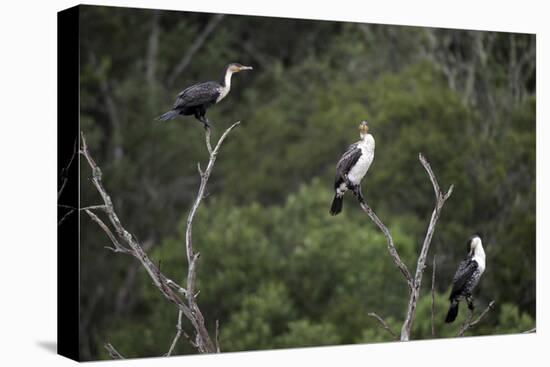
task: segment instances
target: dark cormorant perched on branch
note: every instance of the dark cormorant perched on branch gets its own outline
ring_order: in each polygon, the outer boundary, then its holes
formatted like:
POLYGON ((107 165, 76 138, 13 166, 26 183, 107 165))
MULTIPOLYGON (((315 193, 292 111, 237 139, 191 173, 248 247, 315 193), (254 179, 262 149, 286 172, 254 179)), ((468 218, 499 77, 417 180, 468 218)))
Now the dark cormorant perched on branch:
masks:
POLYGON ((336 168, 336 175, 334 185, 335 194, 330 211, 331 215, 336 215, 341 212, 343 204, 343 196, 348 190, 352 190, 359 200, 363 200, 360 184, 362 179, 367 172, 374 158, 375 141, 372 135, 368 133, 368 125, 367 121, 362 121, 359 126, 361 140, 349 146, 338 162, 336 168))
POLYGON ((205 128, 211 126, 205 115, 208 108, 222 100, 229 93, 231 86, 231 80, 232 74, 245 70, 252 70, 252 66, 244 66, 238 63, 232 63, 226 66, 221 82, 213 81, 204 82, 193 85, 185 89, 179 93, 172 109, 157 118, 158 120, 163 121, 171 120, 179 115, 193 115, 204 124, 205 128))
POLYGON ((446 323, 451 323, 456 319, 458 312, 459 301, 464 298, 467 300, 469 310, 473 310, 474 306, 472 298, 472 293, 485 269, 486 259, 480 236, 475 235, 468 240, 468 248, 469 252, 467 258, 460 263, 453 279, 453 284, 450 296, 450 307, 445 320, 446 323))

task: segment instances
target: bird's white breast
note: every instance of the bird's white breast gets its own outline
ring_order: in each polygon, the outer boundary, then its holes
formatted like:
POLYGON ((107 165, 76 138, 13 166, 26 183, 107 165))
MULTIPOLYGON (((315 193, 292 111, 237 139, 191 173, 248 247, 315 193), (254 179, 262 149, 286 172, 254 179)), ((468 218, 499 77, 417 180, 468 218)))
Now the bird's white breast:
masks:
POLYGON ((220 102, 222 99, 226 97, 230 90, 230 87, 228 86, 224 87, 222 87, 218 88, 218 92, 220 93, 216 100, 216 103, 220 102))
POLYGON ((483 248, 481 244, 480 244, 474 249, 473 260, 477 262, 480 273, 481 274, 483 273, 486 267, 486 256, 483 248))
POLYGON ((358 185, 367 172, 369 168, 372 163, 374 157, 375 143, 374 138, 369 133, 363 140, 359 142, 358 146, 361 150, 361 155, 357 162, 351 169, 348 174, 348 178, 353 184, 358 185))
POLYGON ((480 273, 481 274, 483 273, 486 267, 486 263, 485 256, 475 256, 474 255, 473 260, 477 262, 480 273))

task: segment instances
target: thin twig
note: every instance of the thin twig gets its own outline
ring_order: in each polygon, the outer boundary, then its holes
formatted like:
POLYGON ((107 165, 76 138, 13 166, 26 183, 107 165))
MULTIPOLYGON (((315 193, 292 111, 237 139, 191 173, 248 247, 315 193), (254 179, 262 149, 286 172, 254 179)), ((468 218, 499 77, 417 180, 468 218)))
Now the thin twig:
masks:
POLYGON ((373 312, 369 312, 368 315, 378 320, 379 322, 386 331, 391 334, 394 340, 398 340, 399 338, 397 334, 395 334, 387 324, 380 316, 373 312))
POLYGON ((111 343, 106 343, 104 346, 107 351, 112 359, 124 359, 124 357, 113 347, 111 343))
POLYGON ((166 356, 170 356, 175 348, 176 344, 180 337, 182 332, 182 319, 183 313, 180 309, 178 312, 178 321, 176 327, 177 332, 172 342, 169 350, 166 355, 166 356))
POLYGON ((436 256, 435 254, 433 258, 432 273, 431 295, 431 328, 432 336, 435 337, 435 324, 434 320, 435 310, 435 285, 436 263, 436 256))
POLYGON ((383 233, 386 238, 388 250, 395 264, 399 269, 405 278, 409 289, 412 289, 413 284, 413 280, 411 274, 406 266, 401 259, 394 245, 392 237, 388 229, 378 217, 375 213, 365 201, 359 203, 361 207, 365 211, 370 218, 379 228, 383 233))
POLYGON ((530 329, 521 333, 525 334, 532 333, 536 333, 536 327, 531 329, 530 329))
POLYGON ((457 335, 457 336, 462 337, 466 331, 480 322, 485 316, 489 311, 494 309, 495 302, 496 301, 492 300, 485 309, 478 317, 475 321, 471 321, 473 317, 473 310, 470 310, 469 316, 467 320, 459 331, 457 335))
POLYGON ((109 238, 113 244, 114 248, 110 247, 108 248, 116 252, 132 253, 130 252, 133 252, 129 249, 121 245, 115 236, 106 224, 95 214, 91 211, 89 210, 85 210, 85 212, 89 215, 91 219, 95 222, 102 228, 109 238))
POLYGON ((78 210, 78 211, 91 210, 101 209, 105 209, 105 205, 98 205, 90 206, 78 209, 72 206, 60 204, 58 204, 58 207, 62 208, 69 209, 59 221, 57 226, 61 226, 62 223, 72 214, 78 210))

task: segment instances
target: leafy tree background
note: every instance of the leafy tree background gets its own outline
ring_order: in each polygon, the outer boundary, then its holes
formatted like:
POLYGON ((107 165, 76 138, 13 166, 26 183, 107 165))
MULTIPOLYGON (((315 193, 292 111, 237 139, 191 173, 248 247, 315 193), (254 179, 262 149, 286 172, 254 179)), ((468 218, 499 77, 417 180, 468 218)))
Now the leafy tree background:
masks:
MULTIPOLYGON (((223 17, 194 54, 186 68, 171 81, 176 66, 215 16, 211 14, 85 6, 81 8, 81 127, 100 166, 120 217, 172 279, 181 281, 186 273, 184 246, 185 219, 199 182, 195 163, 206 160, 202 125, 190 117, 161 124, 153 119, 170 108, 177 92, 193 82, 217 79, 228 62, 254 65, 254 71, 235 75, 229 97, 209 112, 216 137, 234 121, 243 121, 223 147, 208 188, 209 194, 194 223, 195 248, 202 253, 198 271, 199 304, 212 331, 216 319, 220 319, 222 350, 230 351, 387 341, 392 339, 367 313, 375 310, 398 332, 407 300, 407 289, 386 250, 385 238, 348 197, 341 216, 328 215, 335 163, 348 144, 358 139, 357 123, 366 118, 377 141, 376 156, 363 188, 368 201, 390 228, 403 261, 414 266, 433 204, 432 188, 416 157, 419 151, 427 155, 442 186, 456 185, 437 227, 430 256, 437 254, 436 297, 436 337, 455 336, 466 312, 464 306, 455 325, 443 324, 451 278, 458 262, 466 254, 466 240, 472 233, 480 233, 486 245, 487 270, 476 293, 478 310, 495 298, 498 307, 466 335, 517 333, 535 327, 535 35, 230 15, 223 17)), ((104 250, 108 240, 97 226, 84 216, 81 222, 81 350, 83 359, 108 359, 101 345, 110 340, 125 356, 156 356, 166 352, 174 335, 177 311, 163 299, 133 259, 104 250)), ((414 339, 431 338, 429 276, 425 278, 412 335, 414 339)), ((89 180, 90 172, 83 166, 81 177, 81 203, 86 206, 100 201, 89 180)), ((183 337, 175 353, 195 353, 183 337)))

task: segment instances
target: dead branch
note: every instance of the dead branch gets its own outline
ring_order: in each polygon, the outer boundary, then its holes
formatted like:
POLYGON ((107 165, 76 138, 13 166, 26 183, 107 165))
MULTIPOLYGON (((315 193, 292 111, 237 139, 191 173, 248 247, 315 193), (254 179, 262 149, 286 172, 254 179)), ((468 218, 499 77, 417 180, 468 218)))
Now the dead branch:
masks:
POLYGON ((418 299, 422 280, 423 273, 425 269, 425 263, 435 228, 443 207, 446 201, 452 193, 453 189, 453 185, 450 186, 446 193, 443 193, 440 189, 439 185, 429 163, 421 153, 419 155, 419 159, 427 173, 433 186, 436 202, 422 247, 417 263, 416 272, 413 284, 414 285, 410 295, 406 318, 401 331, 401 340, 406 341, 410 339, 410 333, 414 319, 418 299))
POLYGON ((399 339, 398 335, 393 332, 389 326, 380 316, 373 312, 369 312, 371 313, 368 313, 368 316, 372 317, 378 320, 379 322, 386 331, 391 334, 394 340, 399 340, 399 339))
POLYGON ((107 351, 112 359, 124 359, 124 358, 110 343, 106 343, 104 346, 107 351))
POLYGON ((434 320, 435 314, 435 285, 436 263, 436 258, 435 254, 433 258, 432 273, 431 295, 431 328, 432 336, 436 337, 435 336, 435 324, 434 320))
POLYGON ((480 322, 485 316, 489 311, 494 309, 495 302, 496 301, 492 300, 485 309, 478 317, 476 320, 472 321, 473 315, 473 310, 470 310, 468 318, 459 331, 457 335, 457 336, 462 337, 466 331, 480 322))
MULTIPOLYGON (((85 158, 92 171, 92 182, 103 201, 103 205, 84 208, 89 217, 106 233, 114 247, 108 247, 113 251, 129 254, 138 259, 155 285, 164 297, 178 308, 178 325, 181 325, 180 319, 182 314, 190 321, 196 333, 195 340, 192 344, 197 348, 200 353, 215 353, 219 351, 219 345, 213 343, 206 328, 203 316, 197 304, 194 289, 197 262, 199 257, 199 253, 194 253, 192 242, 192 223, 198 208, 204 197, 206 186, 221 146, 227 135, 241 122, 236 122, 223 133, 212 151, 210 143, 210 130, 206 131, 206 142, 210 157, 206 170, 201 172, 201 183, 194 203, 188 216, 186 234, 186 250, 188 263, 187 288, 181 287, 161 273, 160 269, 150 260, 140 243, 122 224, 115 210, 111 199, 102 182, 102 172, 89 151, 84 134, 81 134, 81 148, 80 152, 85 158), (114 229, 114 233, 106 223, 89 209, 103 209, 114 229), (184 295, 186 301, 180 298, 178 294, 184 295)), ((168 355, 172 353, 174 347, 182 332, 181 327, 178 327, 178 332, 170 348, 168 355)), ((108 343, 106 347, 112 356, 121 355, 108 343)))
POLYGON ((411 275, 406 265, 402 261, 394 245, 392 236, 387 228, 378 217, 375 213, 365 201, 359 203, 361 208, 365 211, 370 218, 379 228, 383 233, 386 238, 388 250, 395 264, 399 269, 405 278, 410 290, 413 286, 413 280, 411 275))
POLYGON ((388 229, 380 220, 366 202, 360 200, 360 206, 383 233, 386 238, 389 252, 394 262, 404 276, 409 287, 410 295, 405 320, 401 329, 400 341, 405 341, 409 340, 420 290, 423 273, 425 269, 425 264, 432 237, 443 206, 452 193, 453 189, 453 185, 451 185, 447 192, 443 193, 440 189, 436 178, 426 158, 421 154, 419 154, 419 160, 426 171, 429 177, 433 187, 436 199, 436 203, 426 234, 417 263, 415 277, 413 278, 407 267, 401 260, 393 243, 392 237, 388 229))
POLYGON ((205 344, 210 351, 216 351, 216 347, 212 342, 204 325, 204 320, 196 300, 195 288, 196 268, 200 253, 195 253, 193 249, 192 232, 193 221, 196 213, 204 197, 206 187, 217 157, 220 148, 227 135, 241 122, 236 122, 227 129, 222 135, 218 141, 214 149, 212 151, 210 140, 210 128, 206 128, 206 143, 210 156, 206 169, 202 171, 199 165, 199 171, 201 178, 201 182, 193 205, 188 215, 185 240, 188 265, 188 269, 186 293, 187 303, 198 321, 203 326, 198 330, 197 337, 197 345, 205 344))
POLYGON ((195 38, 195 40, 181 60, 176 66, 168 78, 167 83, 170 86, 172 86, 177 78, 186 68, 189 64, 196 53, 203 45, 208 37, 212 32, 218 25, 225 15, 223 14, 217 14, 213 16, 213 17, 205 27, 199 36, 195 38))
POLYGON ((180 337, 182 332, 182 318, 183 314, 181 310, 179 310, 178 313, 178 321, 176 327, 177 332, 172 342, 169 350, 166 355, 166 356, 170 356, 175 348, 176 344, 180 337))

